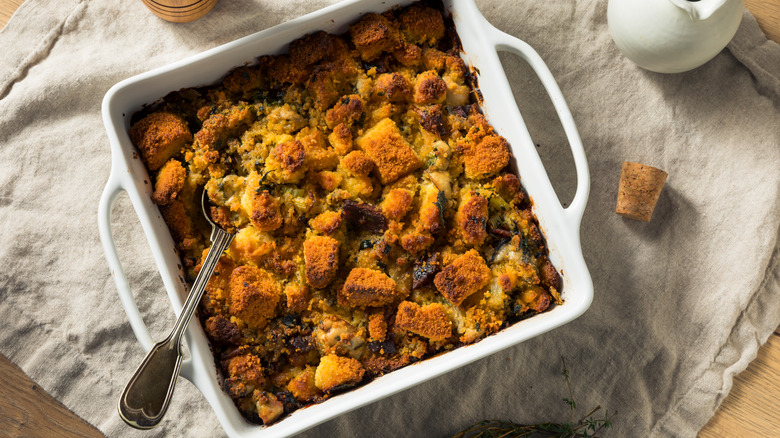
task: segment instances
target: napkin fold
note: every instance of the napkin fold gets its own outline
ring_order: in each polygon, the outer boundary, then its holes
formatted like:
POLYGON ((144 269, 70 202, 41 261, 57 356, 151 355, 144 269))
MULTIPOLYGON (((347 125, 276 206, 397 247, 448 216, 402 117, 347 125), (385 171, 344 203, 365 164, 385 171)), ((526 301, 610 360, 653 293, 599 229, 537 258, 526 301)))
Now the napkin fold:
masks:
MULTIPOLYGON (((595 298, 589 311, 570 324, 304 432, 301 436, 447 436, 478 420, 493 418, 523 422, 566 421, 570 416, 560 357, 565 356, 575 400, 582 414, 595 405, 618 412, 608 436, 692 437, 707 422, 731 388, 733 376, 744 369, 780 321, 780 46, 766 39, 749 13, 745 13, 739 31, 726 50, 704 66, 683 74, 665 75, 643 71, 619 54, 607 31, 605 0, 527 2, 477 1, 485 17, 499 29, 525 40, 539 52, 557 79, 577 123, 589 160, 592 187, 581 231, 583 252, 594 279, 595 298), (651 223, 634 222, 614 214, 621 162, 636 161, 663 169, 670 174, 651 223)), ((332 2, 239 0, 219 2, 209 15, 194 23, 174 24, 157 19, 138 1, 26 0, 0 34, 0 255, 0 350, 53 396, 109 436, 168 437, 219 436, 223 433, 210 407, 190 383, 180 378, 167 418, 152 432, 137 432, 125 426, 114 411, 120 391, 144 355, 124 315, 98 239, 96 220, 98 200, 109 173, 111 158, 100 110, 104 93, 118 81, 310 12, 332 2)), ((563 205, 571 200, 577 183, 567 143, 549 99, 530 69, 514 56, 502 57, 515 97, 563 205)), ((113 208, 114 237, 139 306, 152 335, 161 340, 175 319, 139 224, 125 196, 113 208)))

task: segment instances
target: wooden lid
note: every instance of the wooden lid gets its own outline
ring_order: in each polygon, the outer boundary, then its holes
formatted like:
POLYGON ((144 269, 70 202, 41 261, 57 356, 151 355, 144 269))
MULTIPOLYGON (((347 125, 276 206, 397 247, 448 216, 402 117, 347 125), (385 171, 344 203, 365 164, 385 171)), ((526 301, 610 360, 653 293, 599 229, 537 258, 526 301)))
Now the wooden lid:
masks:
POLYGON ((206 15, 215 5, 218 0, 142 0, 145 6, 162 19, 172 22, 182 23, 194 21, 206 15))

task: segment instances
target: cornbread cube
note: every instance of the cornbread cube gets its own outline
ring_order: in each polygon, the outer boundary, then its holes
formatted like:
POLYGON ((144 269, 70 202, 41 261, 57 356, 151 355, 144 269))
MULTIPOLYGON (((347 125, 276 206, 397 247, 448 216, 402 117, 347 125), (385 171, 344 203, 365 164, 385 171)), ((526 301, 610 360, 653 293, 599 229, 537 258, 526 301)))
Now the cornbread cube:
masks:
POLYGON ((353 42, 362 59, 366 61, 371 61, 375 59, 384 52, 390 52, 397 48, 400 44, 398 31, 394 25, 388 19, 381 15, 373 13, 370 13, 363 16, 355 25, 351 26, 349 31, 353 42))
POLYGON ((340 212, 331 211, 327 211, 320 214, 310 221, 311 228, 319 233, 326 235, 331 235, 339 228, 342 222, 342 217, 340 212))
POLYGON ((374 84, 375 90, 375 95, 381 99, 387 100, 391 102, 401 102, 408 101, 411 96, 411 85, 406 77, 402 74, 397 72, 381 74, 377 77, 374 84))
POLYGON ((488 200, 484 197, 473 191, 467 191, 462 196, 461 201, 455 219, 458 234, 468 246, 477 246, 482 244, 487 236, 486 226, 488 217, 488 200))
POLYGON ((336 151, 340 155, 345 155, 353 148, 353 139, 351 130, 344 124, 338 124, 328 136, 328 140, 330 144, 336 151))
POLYGON ((334 278, 338 269, 338 256, 339 242, 335 239, 325 236, 312 236, 304 242, 304 255, 306 271, 306 280, 309 285, 317 289, 321 289, 327 286, 334 278))
POLYGON ((331 36, 327 33, 323 31, 319 31, 303 37, 290 43, 289 48, 289 54, 294 64, 302 66, 309 64, 314 64, 326 57, 333 48, 333 44, 331 36))
POLYGON ((192 141, 192 135, 185 120, 177 115, 166 112, 157 112, 148 115, 133 125, 129 132, 131 140, 141 152, 141 157, 151 171, 155 171, 161 167, 171 158, 179 153, 186 144, 192 141))
POLYGON ((410 209, 412 205, 413 197, 412 192, 406 189, 400 188, 396 188, 390 190, 385 196, 381 206, 384 215, 389 219, 399 221, 403 218, 410 209))
POLYGON ((275 315, 275 309, 281 294, 281 287, 271 274, 262 269, 251 266, 238 266, 231 274, 229 288, 230 293, 229 306, 230 313, 236 316, 253 328, 261 328, 265 326, 268 320, 275 315))
POLYGON ((389 184, 419 168, 423 164, 411 148, 409 143, 405 140, 393 119, 385 118, 365 132, 365 134, 357 139, 357 146, 367 154, 375 162, 379 175, 380 181, 384 184, 389 184))
POLYGON ((441 13, 434 9, 420 5, 413 5, 403 11, 399 18, 401 33, 407 41, 413 44, 421 44, 434 45, 445 35, 445 28, 443 19, 441 13))
POLYGON ((456 150, 461 154, 465 167, 465 174, 468 179, 480 179, 494 175, 509 164, 510 155, 507 141, 502 137, 495 134, 491 134, 483 137, 480 141, 476 142, 465 141, 457 143, 456 150))
POLYGON ((258 231, 271 231, 281 227, 283 220, 280 210, 279 200, 270 194, 268 191, 261 190, 251 195, 249 217, 250 221, 258 231))
POLYGON ((353 307, 366 306, 382 306, 391 303, 397 299, 398 295, 395 281, 382 272, 376 270, 364 268, 355 268, 350 271, 343 287, 337 294, 338 303, 343 306, 353 307))
POLYGON ((387 323, 384 316, 380 311, 369 316, 369 324, 368 326, 370 338, 375 341, 382 341, 385 339, 387 332, 387 323))
POLYGON ((333 107, 326 112, 325 119, 328 127, 332 128, 340 124, 344 124, 349 127, 355 123, 360 121, 366 117, 365 113, 366 109, 363 99, 358 94, 352 94, 341 98, 333 107))
POLYGON ((273 149, 266 162, 266 171, 273 171, 275 179, 284 183, 295 183, 299 181, 303 178, 305 171, 304 167, 305 153, 303 144, 296 139, 291 141, 284 141, 277 144, 273 149))
POLYGON ((443 305, 436 303, 429 304, 421 306, 416 303, 408 301, 403 301, 399 304, 395 322, 395 327, 400 328, 427 338, 433 341, 443 341, 452 335, 452 324, 443 305))
POLYGON ((312 366, 306 366, 305 369, 288 383, 287 388, 298 401, 307 402, 312 401, 321 394, 315 383, 316 368, 312 366))
POLYGON ((199 141, 201 145, 214 149, 219 149, 224 145, 224 141, 230 136, 235 133, 241 128, 245 128, 254 121, 255 114, 248 105, 242 104, 231 106, 226 112, 215 113, 209 116, 203 123, 200 131, 195 134, 195 139, 199 141))
POLYGON ((434 278, 434 284, 439 292, 455 306, 460 305, 465 299, 484 288, 490 280, 491 271, 487 266, 484 260, 476 250, 472 249, 458 257, 450 264, 444 267, 434 278))
POLYGON ((356 360, 351 358, 338 356, 334 354, 329 354, 321 358, 315 373, 315 386, 321 390, 328 391, 340 386, 359 383, 362 379, 365 371, 361 364, 356 360))
POLYGON ((416 77, 413 94, 413 99, 416 104, 423 105, 441 103, 445 100, 447 91, 447 84, 435 71, 430 70, 421 73, 416 77))
POLYGON ((172 202, 183 188, 186 176, 186 171, 178 160, 171 159, 160 169, 155 182, 155 187, 152 196, 152 200, 159 205, 166 205, 172 202))

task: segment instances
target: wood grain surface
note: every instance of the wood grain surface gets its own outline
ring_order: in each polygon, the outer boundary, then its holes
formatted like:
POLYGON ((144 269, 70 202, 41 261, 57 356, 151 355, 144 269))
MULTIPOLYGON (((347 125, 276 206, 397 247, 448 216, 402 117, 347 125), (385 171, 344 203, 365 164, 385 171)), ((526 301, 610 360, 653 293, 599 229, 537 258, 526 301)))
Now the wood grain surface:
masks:
MULTIPOLYGON (((732 390, 714 416, 699 434, 699 438, 739 437, 744 438, 780 436, 780 422, 780 326, 759 351, 757 357, 744 372, 736 376, 732 390)), ((4 356, 0 355, 0 437, 103 437, 99 431, 74 414, 44 391, 4 356)), ((780 0, 745 0, 746 6, 756 18, 760 27, 770 39, 780 43, 780 0)), ((0 0, 0 28, 4 27, 15 10, 22 4, 24 0, 0 0)))

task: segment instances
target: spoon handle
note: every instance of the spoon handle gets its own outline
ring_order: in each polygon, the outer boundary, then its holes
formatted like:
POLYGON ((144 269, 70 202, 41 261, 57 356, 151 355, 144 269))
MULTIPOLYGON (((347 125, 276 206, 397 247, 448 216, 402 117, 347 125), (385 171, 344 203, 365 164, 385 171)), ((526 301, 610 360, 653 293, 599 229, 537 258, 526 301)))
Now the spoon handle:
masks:
POLYGON ((119 401, 118 409, 120 417, 130 426, 140 429, 150 429, 158 424, 166 412, 173 392, 182 360, 181 347, 181 339, 192 316, 203 294, 206 285, 222 253, 231 243, 233 235, 217 227, 213 227, 211 236, 212 244, 172 331, 167 338, 153 346, 124 389, 119 401))

